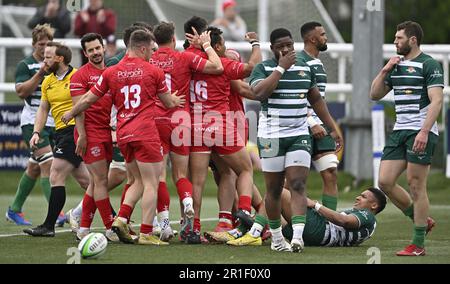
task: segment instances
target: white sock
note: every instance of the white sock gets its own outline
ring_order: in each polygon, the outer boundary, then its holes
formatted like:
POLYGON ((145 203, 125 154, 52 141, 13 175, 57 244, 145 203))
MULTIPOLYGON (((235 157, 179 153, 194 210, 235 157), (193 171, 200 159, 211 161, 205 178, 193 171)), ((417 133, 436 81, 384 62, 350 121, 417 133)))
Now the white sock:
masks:
POLYGON ((161 228, 164 229, 170 225, 169 220, 169 211, 167 210, 165 211, 159 212, 158 215, 159 223, 161 228))
POLYGON ((154 227, 159 227, 160 226, 158 221, 158 217, 156 215, 153 220, 153 227, 156 228, 154 227))
POLYGON ((262 225, 255 222, 252 226, 249 232, 252 236, 256 238, 261 236, 262 230, 265 228, 262 225))
POLYGON ((126 218, 122 217, 118 217, 118 221, 119 220, 126 224, 128 223, 128 220, 126 218))
POLYGON ((274 229, 270 228, 270 229, 272 236, 272 242, 276 243, 280 243, 285 240, 282 234, 282 230, 281 226, 278 228, 274 229))
POLYGON ((293 231, 293 239, 302 239, 302 237, 305 225, 304 223, 300 223, 298 224, 294 224, 292 225, 293 231))
POLYGON ((182 202, 185 208, 186 207, 189 205, 189 206, 193 206, 193 201, 192 197, 187 197, 183 199, 182 202))
POLYGON ((83 200, 81 200, 81 201, 76 207, 72 209, 72 214, 76 217, 81 217, 82 212, 83 200))
POLYGON ((78 231, 80 233, 84 233, 89 231, 90 229, 91 228, 84 227, 80 227, 78 231))
POLYGON ((242 236, 243 235, 241 231, 236 228, 237 229, 235 229, 228 231, 228 233, 236 238, 238 238, 242 236))

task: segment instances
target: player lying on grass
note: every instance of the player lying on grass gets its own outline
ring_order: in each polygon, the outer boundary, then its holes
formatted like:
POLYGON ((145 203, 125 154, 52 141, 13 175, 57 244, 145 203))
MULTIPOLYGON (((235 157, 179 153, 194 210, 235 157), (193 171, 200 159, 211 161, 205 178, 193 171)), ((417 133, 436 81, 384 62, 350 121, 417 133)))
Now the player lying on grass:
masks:
MULTIPOLYGON (((376 222, 375 215, 379 213, 385 208, 386 202, 386 196, 379 190, 375 188, 369 188, 356 197, 353 208, 340 212, 330 209, 311 199, 307 198, 307 205, 306 224, 303 233, 303 239, 306 246, 353 246, 358 245, 370 238, 374 233, 376 226, 376 222)), ((264 227, 267 223, 267 219, 261 215, 257 215, 253 226, 243 237, 233 240, 227 242, 227 244, 237 246, 258 245, 262 245, 261 233, 264 227)), ((282 208, 283 216, 286 220, 290 220, 292 215, 290 207, 290 202, 291 196, 289 190, 283 189, 282 196, 282 208)), ((283 236, 291 241, 293 233, 291 224, 287 224, 283 229, 283 236)))

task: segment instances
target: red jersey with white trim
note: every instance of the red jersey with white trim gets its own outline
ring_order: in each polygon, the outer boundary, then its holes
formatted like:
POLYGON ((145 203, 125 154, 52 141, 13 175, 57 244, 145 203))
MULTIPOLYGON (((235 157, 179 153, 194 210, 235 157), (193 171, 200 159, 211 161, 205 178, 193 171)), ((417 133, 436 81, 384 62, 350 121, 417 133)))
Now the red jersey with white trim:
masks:
MULTIPOLYGON (((108 93, 92 105, 84 112, 85 116, 85 128, 88 142, 105 142, 111 140, 111 134, 110 121, 112 102, 112 97, 110 93, 108 93)), ((97 82, 105 69, 99 69, 89 62, 84 65, 71 77, 70 84, 70 93, 72 97, 81 96, 88 92, 97 82)))
MULTIPOLYGON (((168 47, 161 47, 153 54, 150 63, 163 70, 165 74, 166 84, 168 88, 172 93, 178 90, 177 96, 183 95, 187 103, 189 100, 189 86, 193 71, 194 72, 201 72, 204 68, 207 62, 207 60, 196 54, 189 52, 180 52, 168 47)), ((159 99, 156 103, 157 107, 157 117, 171 117, 174 112, 181 109, 179 108, 167 109, 159 99)), ((184 109, 185 111, 189 112, 189 104, 186 103, 184 109)))
POLYGON ((117 109, 117 141, 119 145, 134 141, 159 141, 159 136, 154 122, 155 102, 157 98, 157 94, 169 92, 165 80, 164 72, 141 58, 131 58, 126 56, 116 65, 109 67, 102 75, 95 86, 91 90, 96 96, 103 96, 110 90, 114 104, 117 109))
MULTIPOLYGON (((220 57, 224 70, 223 74, 219 75, 213 75, 194 73, 190 88, 191 92, 191 103, 193 108, 191 108, 191 115, 195 109, 201 107, 203 115, 204 114, 209 111, 213 110, 225 115, 228 110, 229 110, 230 82, 232 80, 244 79, 244 63, 243 63, 220 57)), ((206 53, 191 47, 187 49, 203 57, 207 56, 206 53)))

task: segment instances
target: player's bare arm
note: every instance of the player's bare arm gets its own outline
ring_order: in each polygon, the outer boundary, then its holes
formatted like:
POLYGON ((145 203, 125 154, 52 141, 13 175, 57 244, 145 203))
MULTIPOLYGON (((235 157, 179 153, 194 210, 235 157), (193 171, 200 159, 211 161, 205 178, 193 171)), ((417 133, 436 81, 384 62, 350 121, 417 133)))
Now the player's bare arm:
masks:
POLYGON ((370 93, 370 98, 377 101, 383 98, 391 89, 390 87, 386 85, 384 81, 386 76, 396 65, 400 63, 401 59, 399 56, 393 56, 388 62, 382 69, 375 78, 372 83, 370 93))
POLYGON ((66 124, 73 118, 79 114, 80 113, 84 111, 97 101, 100 98, 90 91, 89 91, 84 95, 83 95, 80 101, 73 107, 71 111, 66 112, 61 118, 61 121, 66 124))
POLYGON ((17 94, 19 98, 24 99, 25 99, 33 93, 41 82, 44 77, 47 73, 48 66, 44 64, 42 64, 40 70, 33 75, 30 79, 22 83, 16 84, 15 89, 17 94))
MULTIPOLYGON (((76 144, 76 148, 75 153, 80 156, 84 156, 86 151, 87 143, 87 139, 85 125, 85 117, 84 112, 82 112, 76 116, 75 117, 75 122, 78 134, 78 138, 76 144)), ((74 96, 76 97, 72 97, 73 106, 74 105, 75 105, 80 101, 82 97, 80 96, 74 96)))
POLYGON ((231 83, 231 90, 238 93, 241 96, 248 99, 253 100, 257 100, 256 96, 252 90, 248 83, 242 80, 232 80, 231 83))
POLYGON ((347 229, 355 229, 359 228, 359 221, 356 216, 352 215, 353 214, 348 215, 344 215, 339 213, 324 206, 317 206, 316 208, 316 204, 318 204, 318 201, 312 200, 308 198, 307 199, 307 206, 310 208, 315 208, 318 213, 319 213, 329 221, 334 224, 343 227, 347 229))
POLYGON ((173 93, 167 92, 158 94, 158 96, 159 98, 166 108, 172 108, 179 107, 183 107, 186 101, 185 97, 183 95, 177 96, 178 90, 173 93))
POLYGON ((336 142, 336 151, 339 151, 342 146, 343 140, 337 129, 336 125, 334 121, 329 112, 327 105, 320 94, 319 89, 315 87, 309 90, 307 98, 311 106, 317 115, 324 123, 326 125, 331 129, 330 134, 336 142))
POLYGON ((423 125, 416 137, 413 146, 413 150, 417 153, 421 153, 425 150, 428 140, 428 135, 432 127, 436 121, 439 115, 442 108, 443 102, 443 89, 440 87, 433 87, 428 90, 428 95, 430 102, 429 108, 423 125))
MULTIPOLYGON (((281 78, 283 74, 278 70, 273 71, 267 78, 261 81, 256 85, 251 87, 255 94, 258 101, 263 101, 270 97, 272 93, 275 89, 277 87, 278 83, 281 78)), ((296 60, 296 56, 295 51, 292 51, 283 56, 280 51, 280 55, 278 65, 285 70, 289 69, 293 65, 295 64, 296 60)))
POLYGON ((50 112, 50 105, 48 101, 43 100, 42 99, 36 114, 36 118, 33 131, 33 134, 30 140, 29 144, 32 149, 36 149, 36 145, 39 143, 40 137, 40 133, 44 127, 47 121, 49 110, 50 112))
POLYGON ((223 73, 224 70, 221 62, 220 58, 211 46, 210 31, 205 31, 199 36, 200 40, 200 42, 203 48, 208 56, 208 59, 203 70, 202 69, 202 73, 219 75, 223 73))
POLYGON ((262 56, 261 52, 260 45, 255 43, 260 42, 259 41, 258 38, 257 33, 253 32, 248 32, 245 36, 245 40, 249 42, 249 43, 253 43, 255 44, 252 44, 252 52, 248 61, 244 66, 244 73, 245 77, 251 76, 250 75, 256 65, 262 61, 262 56))

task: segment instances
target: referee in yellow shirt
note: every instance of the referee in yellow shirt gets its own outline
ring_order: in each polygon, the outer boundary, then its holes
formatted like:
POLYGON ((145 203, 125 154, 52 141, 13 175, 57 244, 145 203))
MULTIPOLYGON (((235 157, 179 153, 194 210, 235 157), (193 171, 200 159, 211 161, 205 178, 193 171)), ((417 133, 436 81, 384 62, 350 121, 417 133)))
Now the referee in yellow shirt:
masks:
POLYGON ((30 141, 30 147, 34 147, 39 143, 40 137, 40 133, 44 127, 50 110, 55 120, 56 131, 55 136, 55 146, 53 150, 54 159, 50 171, 50 176, 51 192, 47 216, 43 224, 33 228, 25 229, 24 232, 33 236, 38 236, 53 237, 55 233, 54 229, 57 218, 64 206, 66 197, 65 188, 65 182, 68 175, 72 174, 81 186, 86 189, 89 183, 88 171, 80 156, 75 154, 75 144, 73 134, 75 125, 75 121, 71 120, 67 125, 61 122, 61 118, 64 113, 72 109, 72 99, 70 95, 70 78, 77 70, 69 65, 72 57, 71 51, 68 47, 57 42, 49 42, 45 48, 44 59, 45 66, 50 74, 44 80, 42 84, 42 92, 41 103, 37 112, 33 135, 30 141))

